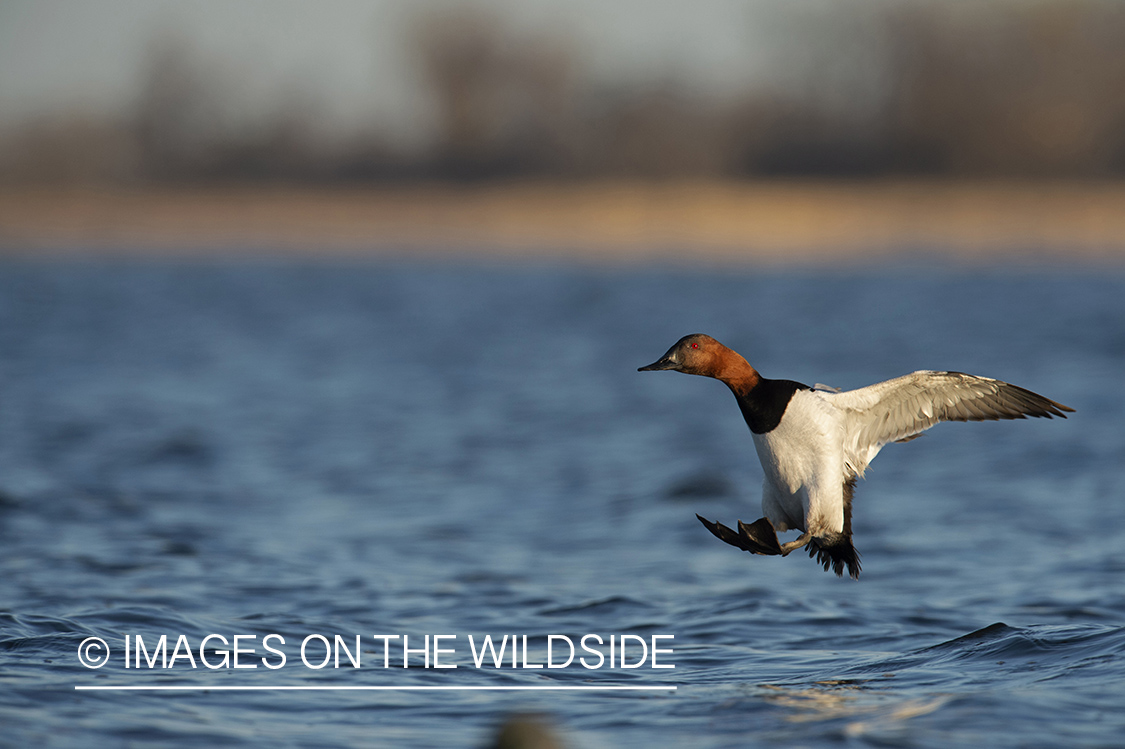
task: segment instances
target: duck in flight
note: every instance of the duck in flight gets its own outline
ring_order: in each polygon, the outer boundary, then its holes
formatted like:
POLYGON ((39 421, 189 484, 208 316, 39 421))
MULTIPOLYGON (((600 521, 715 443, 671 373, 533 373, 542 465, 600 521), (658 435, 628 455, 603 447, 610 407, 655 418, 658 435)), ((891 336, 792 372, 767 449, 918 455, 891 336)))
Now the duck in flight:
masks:
POLYGON ((715 378, 729 386, 750 429, 765 474, 762 499, 764 517, 749 525, 738 520, 738 531, 696 515, 718 539, 754 554, 785 556, 803 547, 825 567, 842 577, 845 567, 853 579, 860 575, 859 555, 852 543, 851 515, 854 484, 886 443, 910 441, 939 422, 1063 417, 1074 409, 1017 386, 994 379, 956 372, 920 371, 851 391, 839 392, 819 385, 814 388, 789 380, 772 380, 761 376, 741 355, 705 334, 691 334, 680 339, 659 360, 637 371, 669 370, 715 378), (776 533, 796 529, 803 533, 793 541, 780 544, 776 533))

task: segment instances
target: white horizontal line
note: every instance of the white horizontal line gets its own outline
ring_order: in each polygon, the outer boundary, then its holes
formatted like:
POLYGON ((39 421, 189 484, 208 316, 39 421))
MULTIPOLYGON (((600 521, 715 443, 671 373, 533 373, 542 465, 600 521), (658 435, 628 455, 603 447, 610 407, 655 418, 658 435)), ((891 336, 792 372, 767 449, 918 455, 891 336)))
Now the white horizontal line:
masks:
POLYGON ((150 686, 124 685, 126 686, 76 685, 74 690, 121 691, 673 691, 677 690, 677 686, 632 686, 610 685, 603 686, 589 685, 497 686, 255 686, 247 685, 193 686, 170 685, 150 686))

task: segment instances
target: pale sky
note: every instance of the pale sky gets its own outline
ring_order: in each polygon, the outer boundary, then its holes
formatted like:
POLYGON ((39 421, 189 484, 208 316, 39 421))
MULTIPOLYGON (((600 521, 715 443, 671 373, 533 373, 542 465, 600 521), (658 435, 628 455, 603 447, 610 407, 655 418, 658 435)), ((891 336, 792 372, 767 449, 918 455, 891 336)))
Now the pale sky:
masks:
MULTIPOLYGON (((8 126, 31 115, 80 110, 101 116, 124 112, 134 99, 153 40, 162 36, 179 39, 223 80, 245 111, 267 114, 287 98, 300 93, 316 106, 326 131, 347 132, 374 124, 392 136, 408 140, 424 125, 430 105, 410 56, 409 34, 412 22, 424 12, 466 6, 495 10, 512 30, 530 33, 557 33, 574 40, 583 70, 595 80, 609 84, 673 79, 703 91, 720 94, 742 88, 768 69, 770 33, 765 28, 782 0, 696 0, 692 2, 655 2, 651 0, 477 0, 459 3, 443 0, 0 0, 0 126, 8 126)), ((814 6, 821 0, 804 0, 799 5, 814 6)))

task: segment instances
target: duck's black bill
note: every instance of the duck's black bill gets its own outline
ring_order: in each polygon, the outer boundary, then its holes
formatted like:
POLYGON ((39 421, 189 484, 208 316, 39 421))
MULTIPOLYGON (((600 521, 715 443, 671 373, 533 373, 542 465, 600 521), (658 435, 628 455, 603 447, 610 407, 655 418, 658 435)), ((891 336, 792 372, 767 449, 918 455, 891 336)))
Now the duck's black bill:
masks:
POLYGON ((674 369, 677 367, 677 363, 668 357, 665 357, 649 365, 638 368, 638 371, 653 371, 674 369))

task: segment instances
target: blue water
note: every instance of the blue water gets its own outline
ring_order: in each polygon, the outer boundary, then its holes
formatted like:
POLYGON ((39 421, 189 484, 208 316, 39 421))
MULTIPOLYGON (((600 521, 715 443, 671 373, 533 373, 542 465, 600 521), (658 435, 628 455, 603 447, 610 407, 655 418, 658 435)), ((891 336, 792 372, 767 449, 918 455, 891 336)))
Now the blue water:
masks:
MULTIPOLYGON (((541 713, 569 746, 1116 746, 1125 732, 1125 274, 1048 268, 1020 272, 911 266, 875 271, 730 271, 389 263, 8 263, 0 267, 0 744, 15 746, 485 746, 507 717, 541 713), (760 469, 734 401, 720 383, 673 373, 636 373, 689 332, 708 332, 746 355, 765 375, 851 388, 922 368, 953 369, 1007 379, 1078 409, 1069 420, 940 425, 920 440, 884 449, 857 492, 854 527, 865 570, 858 582, 836 579, 800 553, 784 559, 751 556, 718 542, 694 519, 694 512, 728 523, 759 518, 760 469), (548 634, 660 639, 672 669, 473 667, 467 636, 528 635, 530 665, 542 664, 548 634), (208 634, 243 635, 258 668, 124 667, 123 638, 184 638, 195 653, 208 634), (80 686, 675 686, 677 691, 77 691, 80 686), (362 640, 361 667, 310 669, 300 661, 300 642, 309 634, 362 640), (425 635, 458 635, 441 643, 458 669, 426 669, 418 652, 405 670, 393 640, 385 670, 380 636, 394 633, 420 649, 425 635), (102 637, 113 654, 99 670, 82 666, 77 648, 88 637, 102 637), (265 669, 263 638, 283 637, 286 666, 265 669)), ((315 666, 326 651, 314 640, 308 654, 315 666)))

